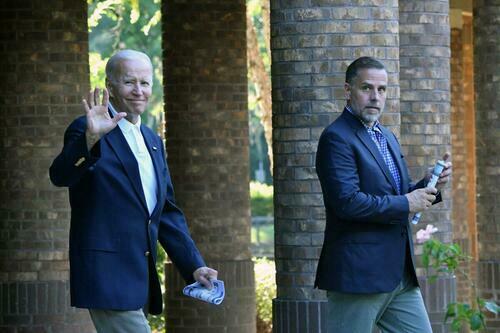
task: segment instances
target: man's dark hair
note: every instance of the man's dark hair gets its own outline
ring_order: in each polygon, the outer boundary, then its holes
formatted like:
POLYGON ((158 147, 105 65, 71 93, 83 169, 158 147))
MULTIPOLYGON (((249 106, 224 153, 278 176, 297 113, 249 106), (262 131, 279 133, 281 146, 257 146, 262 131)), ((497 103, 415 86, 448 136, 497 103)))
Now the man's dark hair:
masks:
POLYGON ((345 82, 352 84, 353 79, 357 76, 359 70, 364 69, 384 69, 385 71, 385 66, 379 61, 374 58, 364 56, 366 57, 361 57, 352 62, 348 67, 346 71, 346 75, 345 82))

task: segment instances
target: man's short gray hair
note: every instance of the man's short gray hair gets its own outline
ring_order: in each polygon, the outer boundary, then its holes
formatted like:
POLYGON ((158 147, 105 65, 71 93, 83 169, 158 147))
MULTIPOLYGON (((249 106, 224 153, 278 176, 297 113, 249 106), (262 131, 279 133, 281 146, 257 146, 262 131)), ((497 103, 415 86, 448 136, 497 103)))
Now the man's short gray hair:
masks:
POLYGON ((346 71, 346 75, 345 82, 351 85, 355 77, 357 77, 358 73, 361 69, 375 69, 386 70, 384 64, 378 60, 372 57, 361 57, 352 62, 348 67, 346 71))
POLYGON ((147 61, 151 65, 151 69, 153 67, 151 60, 148 55, 142 52, 134 50, 128 49, 124 49, 126 50, 121 50, 114 54, 107 62, 105 70, 107 79, 111 81, 115 81, 116 77, 115 76, 119 67, 118 67, 121 62, 126 60, 143 59, 147 61))

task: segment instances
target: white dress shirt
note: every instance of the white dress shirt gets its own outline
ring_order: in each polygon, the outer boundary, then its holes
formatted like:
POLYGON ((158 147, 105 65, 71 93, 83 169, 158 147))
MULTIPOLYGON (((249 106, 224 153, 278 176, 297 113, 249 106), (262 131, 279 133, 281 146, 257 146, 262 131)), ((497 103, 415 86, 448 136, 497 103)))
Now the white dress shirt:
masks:
MULTIPOLYGON (((141 182, 147 205, 149 213, 150 215, 152 213, 157 203, 157 182, 153 163, 140 129, 141 119, 139 116, 137 123, 133 124, 124 118, 119 121, 118 124, 138 164, 140 177, 141 182)), ((117 114, 114 108, 109 102, 109 107, 113 114, 117 114)))

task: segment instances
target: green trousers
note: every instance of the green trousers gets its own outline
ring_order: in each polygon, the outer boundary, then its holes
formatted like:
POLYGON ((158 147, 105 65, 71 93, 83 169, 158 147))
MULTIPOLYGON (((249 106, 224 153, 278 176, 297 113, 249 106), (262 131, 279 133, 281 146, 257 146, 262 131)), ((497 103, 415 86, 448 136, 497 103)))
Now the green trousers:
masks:
POLYGON ((328 333, 371 333, 375 331, 377 327, 383 332, 392 333, 432 333, 432 330, 419 287, 415 286, 408 275, 407 273, 395 290, 389 293, 367 294, 352 294, 327 291, 328 303, 328 333))

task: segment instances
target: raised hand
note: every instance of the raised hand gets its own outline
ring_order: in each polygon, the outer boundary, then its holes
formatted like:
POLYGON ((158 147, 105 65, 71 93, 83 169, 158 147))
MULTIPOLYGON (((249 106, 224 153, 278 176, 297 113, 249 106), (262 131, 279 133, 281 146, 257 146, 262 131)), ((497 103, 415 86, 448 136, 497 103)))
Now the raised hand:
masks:
POLYGON ((445 166, 439 177, 436 187, 439 190, 448 182, 450 177, 452 173, 452 162, 447 160, 449 160, 451 156, 450 152, 446 152, 443 156, 442 160, 445 162, 445 166))
MULTIPOLYGON (((444 187, 449 180, 452 173, 452 162, 448 160, 450 159, 451 155, 448 151, 443 155, 442 159, 445 163, 445 166, 438 179, 436 186, 437 189, 440 190, 444 187)), ((427 183, 430 179, 432 175, 433 169, 433 167, 429 167, 427 171, 425 176, 425 180, 427 183)))
POLYGON ((123 112, 119 113, 112 118, 109 113, 108 110, 109 95, 107 89, 103 89, 103 94, 101 103, 99 103, 100 92, 100 88, 95 88, 94 91, 90 91, 88 95, 88 99, 83 99, 82 102, 87 118, 87 131, 89 135, 101 137, 115 128, 118 122, 127 115, 123 112))

